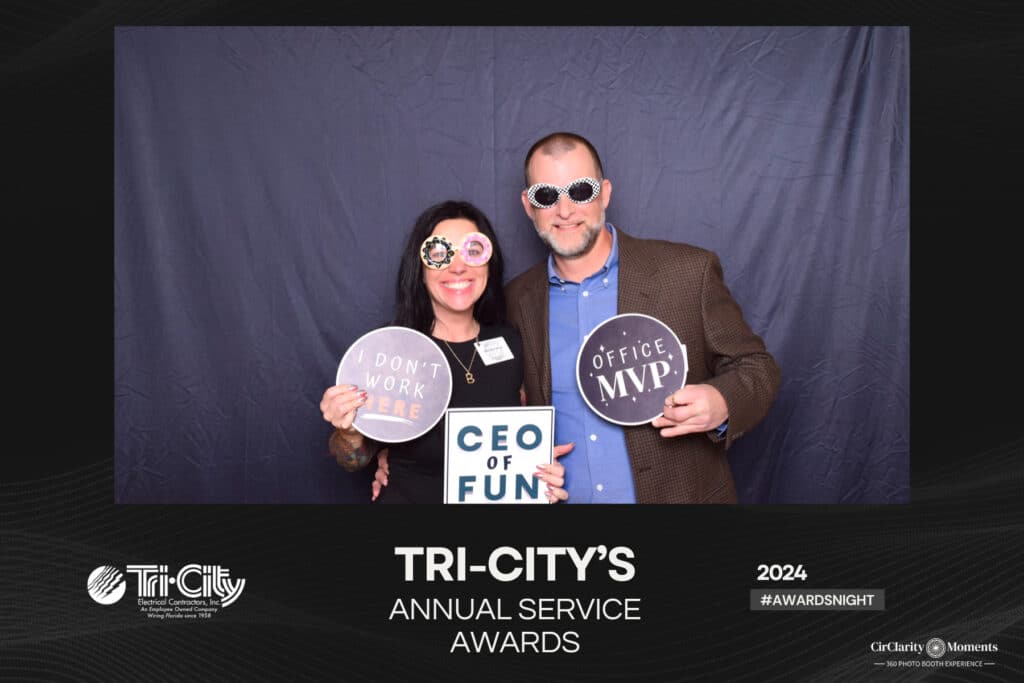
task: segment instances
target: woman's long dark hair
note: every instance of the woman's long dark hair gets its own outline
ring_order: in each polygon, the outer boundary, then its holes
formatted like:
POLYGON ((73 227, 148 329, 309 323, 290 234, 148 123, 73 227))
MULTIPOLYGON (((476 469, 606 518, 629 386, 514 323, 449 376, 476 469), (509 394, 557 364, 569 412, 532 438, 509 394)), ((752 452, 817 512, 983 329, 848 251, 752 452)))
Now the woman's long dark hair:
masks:
POLYGON ((392 324, 409 327, 425 334, 431 334, 434 322, 434 313, 429 293, 423 281, 423 266, 420 256, 420 248, 424 240, 429 237, 438 223, 451 219, 466 219, 474 223, 479 231, 489 238, 494 248, 488 264, 488 281, 483 293, 474 306, 473 315, 482 326, 505 323, 506 309, 503 288, 503 260, 498 240, 486 215, 474 205, 465 201, 448 200, 429 207, 418 217, 405 245, 399 268, 396 291, 396 313, 392 324))

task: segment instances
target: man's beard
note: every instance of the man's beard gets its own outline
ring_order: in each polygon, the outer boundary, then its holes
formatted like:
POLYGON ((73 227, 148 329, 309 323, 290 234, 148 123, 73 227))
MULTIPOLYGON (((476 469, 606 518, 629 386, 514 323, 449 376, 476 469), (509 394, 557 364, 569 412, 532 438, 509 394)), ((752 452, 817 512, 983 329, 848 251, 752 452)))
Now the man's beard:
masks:
POLYGON ((590 251, 596 242, 604 226, 602 222, 595 225, 587 225, 581 239, 575 247, 568 248, 559 243, 555 234, 556 228, 549 231, 537 231, 540 238, 555 254, 563 258, 570 259, 582 257, 590 251))

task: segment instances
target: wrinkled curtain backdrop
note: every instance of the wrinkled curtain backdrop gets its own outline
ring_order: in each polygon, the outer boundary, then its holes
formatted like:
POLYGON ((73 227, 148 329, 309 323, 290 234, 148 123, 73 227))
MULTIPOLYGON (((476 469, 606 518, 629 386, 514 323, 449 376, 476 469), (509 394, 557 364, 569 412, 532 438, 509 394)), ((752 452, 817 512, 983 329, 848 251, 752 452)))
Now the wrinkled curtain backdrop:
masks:
POLYGON ((767 419, 728 452, 742 503, 909 503, 909 32, 907 28, 779 27, 121 27, 115 31, 115 500, 121 503, 355 503, 369 500, 369 474, 343 472, 326 452, 330 430, 317 405, 349 343, 391 317, 399 250, 418 212, 447 197, 472 200, 492 218, 507 260, 507 279, 546 254, 520 206, 523 157, 533 139, 555 130, 575 130, 595 142, 614 187, 607 219, 635 235, 694 243, 720 254, 727 284, 783 369, 781 391, 767 419))

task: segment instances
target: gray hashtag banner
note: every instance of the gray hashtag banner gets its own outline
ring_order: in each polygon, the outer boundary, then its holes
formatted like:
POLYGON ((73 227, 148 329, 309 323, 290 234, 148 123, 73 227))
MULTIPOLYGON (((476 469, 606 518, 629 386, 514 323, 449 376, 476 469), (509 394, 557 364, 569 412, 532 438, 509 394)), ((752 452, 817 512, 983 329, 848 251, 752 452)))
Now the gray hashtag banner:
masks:
POLYGON ((885 589, 751 589, 750 594, 750 610, 755 611, 883 611, 885 607, 885 589))

